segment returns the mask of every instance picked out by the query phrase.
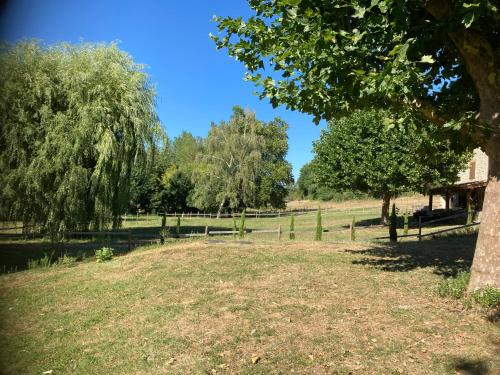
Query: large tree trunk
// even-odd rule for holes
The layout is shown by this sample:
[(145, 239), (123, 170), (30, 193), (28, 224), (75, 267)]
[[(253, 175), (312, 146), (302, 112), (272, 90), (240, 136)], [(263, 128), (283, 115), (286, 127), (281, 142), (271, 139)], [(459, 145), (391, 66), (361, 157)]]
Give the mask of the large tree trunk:
[[(477, 138), (489, 158), (489, 171), (488, 184), (486, 189), (481, 217), (481, 224), (473, 262), (470, 283), (468, 288), (469, 292), (490, 285), (500, 289), (500, 112), (500, 84), (498, 78), (500, 74), (500, 66), (493, 46), (496, 41), (490, 40), (488, 36), (480, 33), (476, 30), (460, 26), (453, 30), (449, 30), (448, 35), (465, 62), (467, 70), (473, 81), (480, 99), (480, 105), (478, 119), (490, 129), (490, 131), (483, 131)], [(457, 10), (456, 2), (449, 0), (425, 0), (423, 4), (426, 10), (438, 20), (445, 20), (454, 16)]]
[(391, 195), (390, 193), (386, 192), (383, 196), (382, 210), (381, 213), (381, 224), (386, 225), (388, 225), (390, 220), (390, 216), (389, 212)]
[(487, 150), (489, 158), (489, 180), (486, 189), (481, 217), (481, 221), (479, 235), (476, 246), (471, 273), (471, 279), (469, 285), (469, 292), (490, 285), (500, 288), (500, 134), (490, 140)]

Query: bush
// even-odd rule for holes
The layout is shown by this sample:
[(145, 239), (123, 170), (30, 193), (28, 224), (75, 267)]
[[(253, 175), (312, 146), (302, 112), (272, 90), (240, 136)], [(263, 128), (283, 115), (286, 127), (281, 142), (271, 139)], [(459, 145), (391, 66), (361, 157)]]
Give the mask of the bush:
[(61, 266), (74, 264), (78, 258), (67, 255), (69, 254), (64, 254), (64, 255), (58, 258), (54, 265)]
[(485, 288), (475, 291), (472, 295), (472, 299), (477, 303), (483, 307), (488, 308), (496, 308), (496, 307), (500, 308), (500, 289), (497, 289), (491, 286), (486, 286)]
[(404, 216), (404, 228), (403, 233), (404, 235), (408, 235), (409, 223), (408, 210), (406, 210)]
[(244, 237), (245, 231), (245, 210), (244, 208), (241, 214), (240, 224), (239, 231), (239, 237), (242, 238)]
[(96, 260), (99, 264), (99, 262), (103, 262), (111, 260), (113, 256), (113, 249), (108, 247), (103, 247), (103, 248), (96, 250), (95, 253)]
[[(464, 298), (470, 278), (470, 272), (461, 271), (455, 278), (449, 278), (442, 281), (438, 287), (438, 294), (442, 297), (448, 297), (456, 299)], [(473, 301), (474, 302), (485, 308), (500, 308), (500, 290), (491, 286), (486, 286), (486, 287), (475, 291), (467, 298), (464, 300), (464, 304), (470, 307)]]
[(322, 224), (321, 209), (322, 208), (318, 207), (317, 216), (317, 223), (315, 236), (315, 240), (317, 241), (321, 241), (322, 239), (322, 231), (323, 233)]
[(44, 257), (40, 258), (41, 259), (28, 260), (28, 269), (46, 268), (50, 267), (53, 254), (53, 251), (50, 256), (46, 253), (44, 253)]
[(448, 297), (456, 299), (459, 299), (463, 297), (467, 288), (470, 278), (470, 272), (462, 271), (454, 278), (448, 278), (444, 280), (439, 284), (437, 292), (442, 297)]
[(356, 239), (355, 219), (355, 217), (353, 216), (350, 228), (350, 237), (351, 241), (355, 241)]

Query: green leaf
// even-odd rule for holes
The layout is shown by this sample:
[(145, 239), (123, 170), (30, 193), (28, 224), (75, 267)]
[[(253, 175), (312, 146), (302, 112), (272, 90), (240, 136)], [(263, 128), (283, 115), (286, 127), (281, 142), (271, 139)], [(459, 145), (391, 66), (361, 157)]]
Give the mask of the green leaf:
[(431, 55), (426, 55), (422, 56), (422, 57), (420, 61), (422, 63), (433, 64), (435, 61)]

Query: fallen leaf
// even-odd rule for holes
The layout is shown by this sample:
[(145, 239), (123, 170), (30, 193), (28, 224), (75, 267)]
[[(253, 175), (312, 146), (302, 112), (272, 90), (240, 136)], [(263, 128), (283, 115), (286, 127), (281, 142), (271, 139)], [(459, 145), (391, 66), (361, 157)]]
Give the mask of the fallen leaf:
[(255, 354), (253, 356), (252, 354), (251, 360), (253, 364), (255, 364), (259, 362), (261, 358), (259, 355)]
[(257, 331), (256, 329), (253, 329), (250, 334), (253, 336)]
[(167, 363), (169, 365), (171, 365), (175, 363), (176, 359), (174, 358), (170, 358)]
[(45, 375), (49, 375), (53, 373), (53, 370), (47, 370), (49, 371), (45, 371), (41, 374)]

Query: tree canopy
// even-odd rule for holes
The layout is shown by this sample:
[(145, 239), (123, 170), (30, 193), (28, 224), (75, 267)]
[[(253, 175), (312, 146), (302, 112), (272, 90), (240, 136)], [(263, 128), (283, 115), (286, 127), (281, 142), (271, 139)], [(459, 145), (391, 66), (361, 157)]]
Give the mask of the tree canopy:
[[(463, 125), (472, 129), (477, 123), (475, 119), (479, 106), (479, 96), (461, 50), (465, 42), (457, 41), (458, 32), (477, 37), (467, 39), (471, 49), (483, 48), (492, 62), (499, 56), (498, 34), (500, 19), (497, 6), (491, 1), (448, 1), (444, 0), (395, 2), (390, 0), (351, 1), (281, 0), (275, 1), (253, 0), (248, 2), (256, 14), (248, 18), (216, 17), (221, 35), (212, 36), (218, 48), (227, 48), (229, 54), (245, 64), (248, 79), (254, 82), (262, 89), (261, 98), (268, 98), (273, 105), (284, 104), (288, 107), (312, 114), (317, 122), (322, 119), (330, 120), (353, 109), (377, 106), (405, 111), (417, 111), (430, 119), (456, 127)], [(492, 85), (498, 86), (500, 80), (497, 63), (486, 68)]]
[(382, 218), (384, 222), (388, 222), (390, 198), (404, 192), (413, 191), (424, 193), (432, 186), (447, 186), (456, 181), (458, 173), (464, 169), (471, 156), (469, 152), (459, 144), (455, 144), (438, 132), (437, 127), (429, 123), (418, 126), (414, 123), (407, 123), (404, 128), (387, 129), (385, 122), (387, 115), (384, 111), (371, 110), (373, 111), (356, 111), (351, 115), (329, 124), (328, 129), (322, 131), (319, 139), (314, 144), (314, 158), (312, 164), (313, 178), (319, 185), (342, 191), (358, 190), (384, 199)]
[(222, 121), (220, 125), (213, 124), (205, 143), (204, 152), (197, 155), (197, 165), (193, 173), (194, 188), (193, 199), (193, 204), (200, 209), (217, 209), (219, 213), (226, 205), (233, 210), (237, 210), (247, 207), (261, 207), (269, 204), (275, 207), (283, 207), (286, 194), (286, 185), (292, 181), (290, 164), (284, 159), (288, 148), (287, 135), (287, 126), (280, 118), (267, 123), (257, 120), (254, 113), (249, 111), (244, 111), (239, 107), (234, 107), (232, 116), (228, 122)]
[(20, 220), (27, 225), (35, 225), (55, 232), (73, 228), (102, 227), (110, 223), (116, 226), (128, 203), (130, 178), (133, 165), (139, 156), (155, 143), (161, 132), (155, 109), (155, 92), (142, 66), (137, 64), (114, 44), (82, 44), (78, 45), (60, 44), (48, 47), (30, 41), (2, 48), (0, 55), (0, 165), (1, 174), (0, 213), (3, 219)]

